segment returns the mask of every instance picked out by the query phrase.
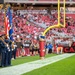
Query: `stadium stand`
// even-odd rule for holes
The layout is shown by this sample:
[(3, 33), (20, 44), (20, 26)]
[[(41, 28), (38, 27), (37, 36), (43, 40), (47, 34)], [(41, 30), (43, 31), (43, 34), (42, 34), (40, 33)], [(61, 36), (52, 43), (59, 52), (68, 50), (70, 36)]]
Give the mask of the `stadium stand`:
[[(13, 35), (15, 41), (18, 37), (21, 39), (23, 39), (23, 41), (30, 40), (32, 43), (33, 41), (35, 45), (36, 42), (36, 40), (37, 42), (39, 38), (42, 33), (47, 27), (57, 24), (58, 20), (58, 18), (57, 9), (54, 9), (50, 10), (50, 14), (47, 9), (43, 8), (45, 9), (38, 9), (34, 8), (36, 9), (31, 8), (33, 9), (28, 9), (28, 7), (22, 10), (18, 10), (18, 9), (14, 11), (13, 9), (13, 22), (14, 28), (13, 26), (14, 30), (14, 34)], [(66, 28), (56, 29), (58, 28), (53, 29), (47, 33), (46, 39), (52, 40), (51, 39), (51, 37), (54, 36), (75, 36), (75, 31), (74, 33), (75, 25), (75, 16), (74, 12), (68, 11), (66, 11)], [(0, 34), (3, 34), (4, 30), (4, 16), (3, 18), (4, 14), (3, 11), (0, 11), (0, 17), (1, 15), (0, 20)], [(63, 13), (61, 10), (61, 24), (63, 24)], [(58, 1), (56, 0), (34, 0), (37, 1)], [(26, 0), (29, 1), (35, 1), (33, 0)], [(66, 0), (69, 1), (71, 0)], [(34, 4), (33, 7), (35, 6)]]

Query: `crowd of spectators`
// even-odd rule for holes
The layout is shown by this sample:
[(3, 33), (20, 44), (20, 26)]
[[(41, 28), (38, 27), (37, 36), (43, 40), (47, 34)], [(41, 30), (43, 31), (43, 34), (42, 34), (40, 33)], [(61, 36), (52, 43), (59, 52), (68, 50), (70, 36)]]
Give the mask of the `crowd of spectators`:
[[(26, 0), (29, 1), (58, 1), (56, 0)], [(75, 1), (75, 0), (65, 0), (68, 1)], [(64, 0), (60, 0), (62, 1)]]
[[(55, 13), (51, 14), (50, 15), (47, 11), (46, 13), (42, 13), (40, 12), (45, 11), (47, 10), (43, 10), (37, 13), (33, 11), (35, 10), (31, 10), (30, 13), (26, 11), (28, 13), (23, 13), (21, 14), (20, 11), (23, 12), (22, 11), (24, 10), (22, 10), (18, 11), (13, 11), (13, 26), (14, 30), (13, 37), (15, 41), (18, 41), (23, 43), (28, 40), (32, 43), (33, 41), (34, 45), (39, 39), (39, 37), (46, 28), (45, 29), (44, 26), (48, 26), (47, 27), (57, 24), (58, 19), (57, 18), (57, 13), (55, 10)], [(58, 28), (53, 29), (47, 33), (47, 34), (46, 38), (50, 39), (51, 35), (52, 36), (58, 35), (55, 33), (52, 33), (53, 30), (57, 32), (58, 32), (58, 34), (61, 33), (65, 33), (67, 35), (75, 36), (75, 31), (74, 33), (75, 25), (75, 17), (72, 16), (75, 16), (75, 14), (70, 13), (72, 14), (67, 14), (66, 17), (66, 27), (64, 28), (56, 29)], [(0, 31), (1, 33), (4, 32), (4, 19), (2, 11), (0, 13), (1, 18), (0, 16)], [(61, 22), (63, 25), (63, 14), (61, 14)], [(40, 25), (43, 25), (43, 28), (42, 26)], [(20, 38), (19, 39), (19, 40), (16, 39)]]

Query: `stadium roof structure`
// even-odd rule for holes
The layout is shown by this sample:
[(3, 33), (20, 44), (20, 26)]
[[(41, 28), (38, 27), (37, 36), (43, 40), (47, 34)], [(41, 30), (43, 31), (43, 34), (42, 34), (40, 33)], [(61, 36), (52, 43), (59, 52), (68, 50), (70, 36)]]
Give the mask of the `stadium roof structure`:
[[(23, 3), (32, 4), (30, 3), (35, 4), (57, 4), (58, 2), (58, 0), (57, 1), (51, 0), (50, 1), (48, 0), (40, 1), (42, 0), (37, 1), (39, 0), (4, 0), (4, 3)], [(67, 4), (75, 4), (75, 1), (71, 0), (67, 0), (66, 3)], [(59, 2), (61, 3), (62, 4), (63, 4), (63, 0)]]

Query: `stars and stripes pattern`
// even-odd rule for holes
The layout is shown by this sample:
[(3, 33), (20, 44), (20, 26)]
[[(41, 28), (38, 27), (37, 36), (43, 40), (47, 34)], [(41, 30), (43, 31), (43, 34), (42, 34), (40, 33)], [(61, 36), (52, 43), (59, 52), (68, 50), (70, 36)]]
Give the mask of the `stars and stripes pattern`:
[(12, 8), (8, 7), (6, 13), (5, 22), (6, 30), (6, 34), (9, 39), (13, 41), (13, 35), (12, 37), (13, 32), (13, 28), (12, 21), (12, 16), (11, 9)]
[(9, 33), (10, 27), (8, 15), (6, 12), (5, 23), (6, 30), (5, 33), (7, 37), (8, 39), (9, 37)]

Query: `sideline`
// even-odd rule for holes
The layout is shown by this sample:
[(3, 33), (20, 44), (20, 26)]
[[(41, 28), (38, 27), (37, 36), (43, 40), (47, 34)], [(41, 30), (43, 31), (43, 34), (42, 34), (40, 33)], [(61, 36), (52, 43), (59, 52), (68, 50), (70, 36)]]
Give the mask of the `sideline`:
[(13, 66), (0, 69), (0, 75), (20, 75), (24, 73), (29, 72), (35, 69), (40, 68), (47, 65), (58, 61), (72, 56), (75, 55), (75, 53), (70, 53), (72, 54), (68, 53), (64, 53), (66, 54), (62, 54), (60, 55), (47, 58), (46, 58), (43, 60), (36, 60), (38, 61), (29, 62), (24, 64)]

